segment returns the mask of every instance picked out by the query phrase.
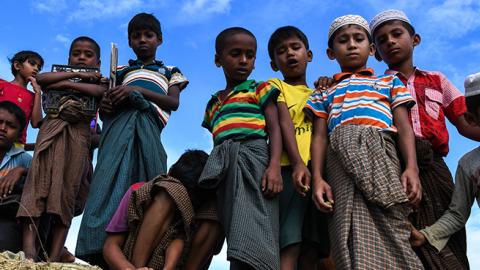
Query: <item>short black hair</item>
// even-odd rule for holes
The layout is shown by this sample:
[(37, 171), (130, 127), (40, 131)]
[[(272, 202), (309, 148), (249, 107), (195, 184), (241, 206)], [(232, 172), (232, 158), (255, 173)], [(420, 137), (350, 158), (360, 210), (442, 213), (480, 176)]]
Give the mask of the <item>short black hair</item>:
[(177, 179), (185, 186), (188, 192), (193, 205), (196, 208), (205, 201), (208, 191), (202, 189), (198, 187), (198, 180), (209, 157), (207, 153), (201, 150), (186, 150), (180, 157), (170, 168), (168, 175)]
[(371, 43), (372, 45), (373, 41), (372, 37), (370, 34), (367, 30), (360, 26), (356, 24), (348, 24), (339, 28), (332, 34), (328, 40), (328, 48), (333, 49), (333, 41), (340, 30), (351, 26), (356, 26), (360, 28), (364, 31), (367, 36), (370, 45)]
[(81, 36), (76, 38), (71, 42), (71, 43), (69, 51), (69, 56), (71, 55), (74, 44), (78, 42), (89, 42), (93, 45), (97, 58), (97, 60), (100, 60), (101, 55), (100, 54), (100, 47), (97, 42), (93, 39), (87, 36)]
[(279, 43), (288, 38), (295, 37), (299, 39), (304, 45), (307, 50), (309, 50), (309, 44), (308, 39), (304, 33), (299, 29), (297, 27), (291, 26), (286, 26), (276, 29), (274, 32), (271, 36), (268, 42), (268, 52), (271, 60), (275, 59), (274, 58), (274, 51), (276, 47), (277, 47)]
[(226, 39), (236, 34), (245, 34), (250, 36), (254, 39), (256, 44), (256, 39), (252, 32), (244, 28), (240, 27), (232, 27), (225, 29), (218, 34), (215, 41), (215, 50), (217, 54), (220, 54), (224, 48)]
[(20, 107), (13, 103), (9, 101), (1, 101), (0, 104), (0, 110), (2, 109), (7, 111), (15, 116), (20, 125), (19, 130), (19, 134), (22, 133), (26, 125), (26, 116), (24, 112)]
[(130, 35), (135, 31), (144, 30), (146, 29), (152, 31), (156, 34), (158, 38), (162, 38), (161, 26), (160, 22), (153, 14), (143, 13), (138, 13), (131, 19), (128, 25), (128, 37), (130, 40)]
[(477, 115), (477, 111), (480, 107), (480, 94), (476, 95), (466, 97), (466, 101), (467, 111), (475, 115), (475, 117), (480, 117)]
[(30, 59), (36, 59), (40, 62), (40, 66), (39, 70), (41, 70), (42, 69), (44, 64), (44, 60), (39, 53), (32, 51), (27, 50), (23, 50), (16, 53), (9, 61), (11, 64), (11, 71), (14, 77), (15, 76), (17, 75), (17, 71), (14, 66), (14, 62), (24, 63), (26, 61)]
[(401, 24), (407, 31), (412, 37), (416, 34), (414, 27), (410, 24), (404, 21), (400, 20), (389, 20), (382, 23), (376, 27), (374, 32), (372, 34), (373, 37), (375, 37), (375, 35), (380, 28), (386, 25), (389, 25), (395, 22), (400, 22)]

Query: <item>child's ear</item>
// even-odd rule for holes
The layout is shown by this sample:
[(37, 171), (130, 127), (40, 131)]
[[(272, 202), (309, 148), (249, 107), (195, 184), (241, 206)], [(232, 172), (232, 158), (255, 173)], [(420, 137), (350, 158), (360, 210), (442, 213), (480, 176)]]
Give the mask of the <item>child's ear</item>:
[(101, 60), (99, 58), (96, 65), (97, 68), (100, 68), (101, 64)]
[(329, 48), (327, 48), (326, 53), (327, 55), (330, 60), (334, 60), (336, 59), (335, 54), (333, 50)]
[(372, 42), (369, 47), (370, 52), (370, 56), (376, 55), (376, 51), (375, 44)]
[(420, 44), (421, 42), (421, 38), (419, 34), (414, 34), (413, 39), (413, 47), (414, 47)]
[(273, 71), (277, 72), (279, 70), (276, 64), (272, 59), (270, 62), (270, 65)]
[(218, 55), (219, 54), (215, 54), (214, 62), (217, 67), (221, 67), (221, 63), (220, 58)]
[(14, 61), (13, 65), (15, 70), (18, 72), (21, 68), (22, 65), (23, 64), (18, 61)]
[(310, 62), (312, 61), (313, 57), (313, 52), (310, 50), (308, 50), (307, 53), (307, 61)]
[(163, 42), (163, 38), (161, 34), (159, 37), (158, 35), (158, 42), (157, 46), (160, 46)]

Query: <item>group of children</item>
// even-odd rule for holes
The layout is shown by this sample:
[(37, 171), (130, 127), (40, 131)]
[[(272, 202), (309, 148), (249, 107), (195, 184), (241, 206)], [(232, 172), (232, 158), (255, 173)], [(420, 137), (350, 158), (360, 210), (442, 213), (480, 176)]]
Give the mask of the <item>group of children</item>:
[[(281, 72), (283, 78), (258, 81), (249, 78), (255, 63), (258, 41), (248, 29), (234, 27), (223, 30), (215, 39), (215, 64), (224, 71), (226, 87), (213, 94), (206, 107), (202, 125), (212, 133), (214, 147), (210, 155), (198, 150), (188, 150), (167, 172), (166, 154), (161, 142), (161, 133), (171, 113), (179, 107), (179, 95), (189, 82), (179, 69), (156, 60), (156, 51), (163, 41), (160, 23), (152, 14), (139, 13), (128, 24), (128, 43), (138, 58), (117, 69), (117, 86), (107, 90), (104, 78), (97, 72), (49, 72), (38, 74), (44, 64), (41, 55), (25, 50), (12, 58), (12, 72), (16, 79), (10, 83), (0, 80), (0, 152), (2, 156), (0, 196), (21, 195), (20, 206), (7, 217), (17, 217), (22, 223), (23, 242), (21, 248), (29, 259), (37, 260), (39, 228), (47, 224), (48, 259), (60, 262), (69, 256), (63, 245), (73, 216), (85, 208), (75, 255), (93, 264), (112, 269), (206, 269), (226, 238), (230, 269), (456, 269), (469, 269), (464, 226), (474, 197), (479, 198), (479, 157), (477, 148), (460, 161), (455, 192), (451, 174), (442, 158), (448, 154), (448, 135), (445, 123), (445, 115), (464, 137), (480, 141), (480, 75), (469, 77), (466, 98), (440, 73), (420, 70), (413, 63), (413, 49), (422, 41), (406, 15), (397, 9), (379, 13), (370, 23), (359, 15), (345, 15), (334, 20), (329, 28), (327, 57), (338, 62), (341, 72), (318, 81), (317, 90), (308, 88), (306, 70), (313, 57), (306, 35), (294, 26), (280, 27), (271, 36), (267, 46), (272, 69)], [(92, 178), (90, 151), (94, 146), (95, 115), (87, 114), (82, 108), (82, 101), (72, 98), (62, 99), (58, 114), (49, 113), (41, 120), (41, 92), (69, 89), (98, 98), (102, 128), (97, 163)], [(72, 41), (67, 65), (99, 68), (100, 48), (92, 38), (80, 37)], [(40, 126), (32, 161), (25, 152), (25, 131), (30, 120), (33, 127)], [(370, 55), (386, 63), (389, 69), (378, 77), (366, 64)], [(26, 175), (23, 191), (12, 192), (21, 185)], [(30, 81), (36, 94), (25, 89)]]

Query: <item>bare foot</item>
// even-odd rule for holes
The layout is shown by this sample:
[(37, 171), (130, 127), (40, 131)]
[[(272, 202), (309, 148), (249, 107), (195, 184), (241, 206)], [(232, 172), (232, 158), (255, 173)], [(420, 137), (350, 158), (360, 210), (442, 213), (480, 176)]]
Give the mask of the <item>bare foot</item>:
[(60, 261), (64, 263), (73, 263), (75, 260), (75, 256), (69, 252), (67, 248), (65, 247), (64, 247), (61, 253), (60, 257)]

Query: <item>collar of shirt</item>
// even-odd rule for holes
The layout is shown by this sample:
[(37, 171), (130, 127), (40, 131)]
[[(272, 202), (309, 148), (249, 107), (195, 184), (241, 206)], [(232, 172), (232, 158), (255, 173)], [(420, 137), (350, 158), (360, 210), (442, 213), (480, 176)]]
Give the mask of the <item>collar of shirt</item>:
[[(244, 91), (246, 89), (248, 89), (255, 85), (255, 80), (251, 79), (253, 80), (247, 80), (234, 87), (234, 89), (229, 93), (225, 99), (226, 99), (233, 94), (232, 93)], [(211, 96), (218, 99), (219, 94), (224, 90), (219, 90)]]
[[(390, 75), (396, 75), (397, 77), (402, 78), (406, 80), (410, 79), (408, 78), (402, 73), (398, 71), (390, 69), (387, 69), (385, 72), (385, 74)], [(418, 68), (419, 67), (414, 67), (414, 72), (411, 74), (418, 75), (422, 75), (426, 76), (427, 74), (427, 72)]]
[(333, 79), (335, 83), (337, 83), (345, 79), (350, 77), (355, 74), (355, 75), (366, 76), (370, 76), (374, 75), (374, 70), (371, 68), (365, 68), (355, 73), (347, 72), (338, 73), (333, 76)]
[(17, 155), (25, 152), (24, 148), (20, 147), (12, 146), (8, 152), (5, 155), (1, 163), (0, 168), (0, 169), (4, 167), (10, 160), (12, 158)]
[(142, 62), (142, 61), (138, 59), (136, 60), (130, 59), (128, 62), (130, 67), (131, 66), (146, 66), (153, 65), (162, 66), (164, 65), (162, 61), (156, 60), (153, 61), (153, 62), (146, 64)]

